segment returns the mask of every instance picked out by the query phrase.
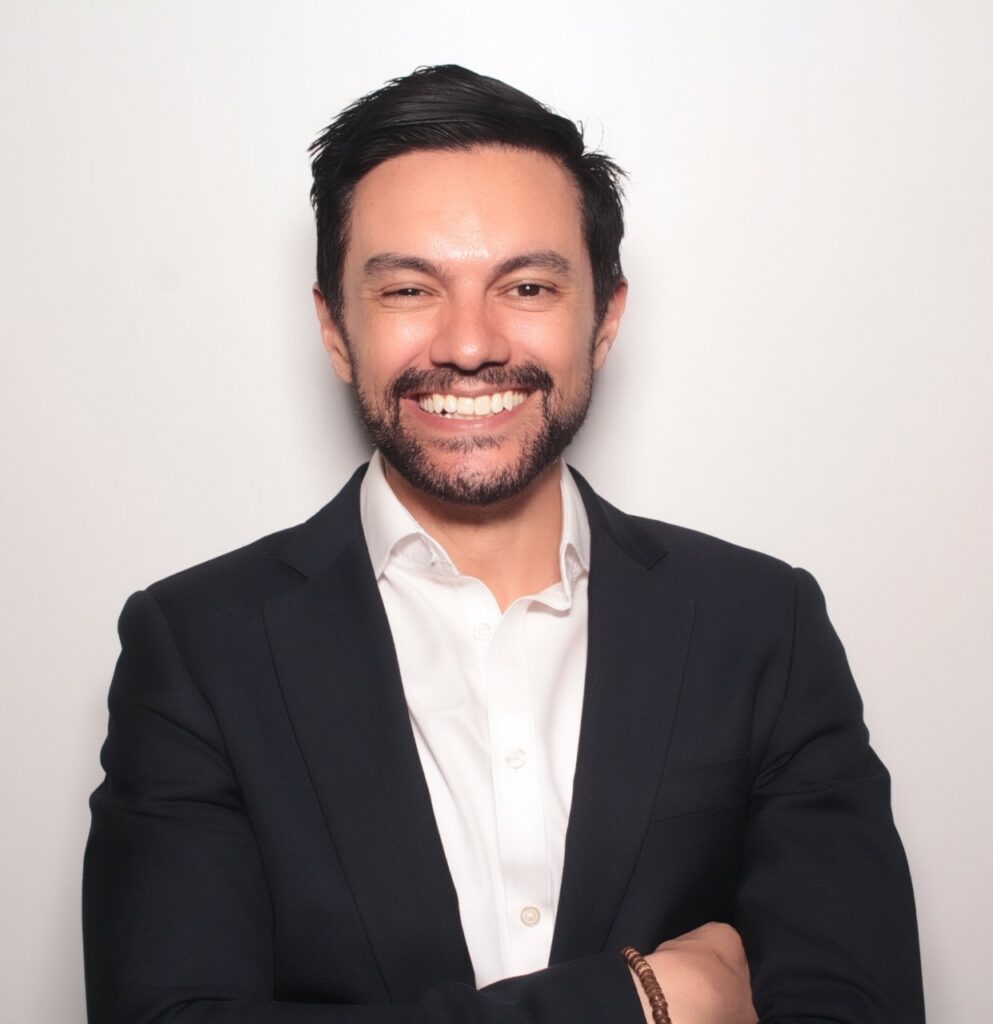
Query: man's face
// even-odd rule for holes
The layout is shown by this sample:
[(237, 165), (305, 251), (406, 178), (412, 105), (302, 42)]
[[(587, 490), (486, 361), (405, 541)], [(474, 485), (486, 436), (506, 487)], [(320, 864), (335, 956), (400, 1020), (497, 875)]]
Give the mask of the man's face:
[(593, 372), (603, 364), (623, 310), (624, 287), (619, 288), (602, 323), (595, 323), (592, 269), (583, 239), (578, 189), (566, 171), (548, 155), (487, 145), (466, 151), (418, 151), (394, 158), (376, 167), (357, 184), (351, 209), (349, 243), (343, 270), (344, 328), (336, 327), (317, 294), (323, 337), (338, 376), (354, 385), (365, 426), (389, 464), (418, 490), (448, 502), (485, 506), (523, 491), (559, 456), (584, 419), (590, 401)]

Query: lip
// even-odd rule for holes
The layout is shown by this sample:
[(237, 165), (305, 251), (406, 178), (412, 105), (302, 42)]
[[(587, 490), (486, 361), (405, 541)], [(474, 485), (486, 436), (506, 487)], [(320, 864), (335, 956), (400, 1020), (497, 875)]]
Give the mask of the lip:
[(406, 399), (416, 401), (423, 397), (437, 393), (442, 394), (451, 394), (457, 397), (475, 398), (484, 395), (491, 395), (501, 392), (512, 391), (524, 393), (530, 397), (534, 390), (532, 387), (524, 387), (517, 385), (498, 386), (488, 385), (482, 385), (475, 388), (437, 389), (424, 390), (405, 396)]
[[(423, 396), (435, 392), (419, 392), (401, 399), (401, 405), (415, 422), (444, 433), (461, 432), (467, 431), (484, 433), (495, 428), (512, 424), (519, 414), (531, 406), (536, 392), (532, 390), (518, 388), (513, 390), (523, 391), (527, 394), (523, 402), (511, 409), (477, 418), (467, 419), (457, 419), (453, 417), (446, 417), (424, 411), (418, 403)], [(495, 389), (491, 387), (472, 391), (463, 389), (444, 393), (462, 397), (474, 397), (495, 393)]]

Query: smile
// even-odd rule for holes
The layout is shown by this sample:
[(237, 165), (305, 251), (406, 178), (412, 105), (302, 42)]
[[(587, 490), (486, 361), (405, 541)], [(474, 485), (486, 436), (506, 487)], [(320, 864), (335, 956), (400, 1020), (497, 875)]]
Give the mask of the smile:
[(423, 411), (444, 417), (459, 419), (481, 418), (512, 410), (527, 399), (529, 392), (510, 390), (475, 396), (461, 396), (437, 393), (421, 395), (416, 400), (418, 405)]

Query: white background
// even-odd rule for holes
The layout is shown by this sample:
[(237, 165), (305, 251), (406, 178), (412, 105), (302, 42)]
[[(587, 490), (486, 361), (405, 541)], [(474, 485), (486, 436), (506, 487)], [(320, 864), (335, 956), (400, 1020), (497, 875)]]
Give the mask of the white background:
[(989, 1020), (991, 805), (993, 511), (993, 6), (983, 2), (674, 2), (412, 3), (12, 2), (0, 3), (0, 332), (2, 585), (0, 1011), (7, 1021), (78, 1024), (84, 1020), (78, 902), (87, 794), (98, 782), (105, 695), (117, 649), (115, 618), (128, 593), (170, 572), (305, 517), (331, 496), (366, 452), (344, 391), (330, 378), (312, 319), (308, 142), (344, 103), (419, 64), (455, 61), (508, 80), (587, 125), (588, 136), (629, 168), (629, 314), (572, 460), (621, 508), (695, 526), (808, 567), (818, 576), (860, 682), (874, 743), (894, 775), (894, 802), (916, 883), (930, 1020), (962, 1024)]

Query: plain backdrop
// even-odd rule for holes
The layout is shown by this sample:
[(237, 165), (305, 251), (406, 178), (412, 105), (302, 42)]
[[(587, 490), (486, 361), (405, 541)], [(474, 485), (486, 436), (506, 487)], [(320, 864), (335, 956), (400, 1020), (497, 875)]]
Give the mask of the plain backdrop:
[(88, 3), (0, 1), (0, 264), (2, 589), (0, 1013), (7, 1021), (78, 1024), (84, 1020), (79, 913), (80, 864), (106, 717), (105, 696), (117, 651), (116, 616), (129, 593), (164, 575), (311, 515), (367, 454), (346, 394), (327, 369), (311, 310), (313, 244), (306, 145), (343, 104), (419, 64), (457, 62), (506, 79), (585, 124), (588, 138), (630, 170), (625, 267), (631, 282), (629, 313), (571, 460), (619, 507), (705, 530), (807, 567), (819, 578), (860, 684), (874, 744), (894, 775), (894, 805), (916, 882), (930, 1020), (963, 1024), (987, 1022), (990, 967), (993, 569), (993, 4), (871, 0), (470, 4), (451, 1), (347, 3), (96, 0)]

